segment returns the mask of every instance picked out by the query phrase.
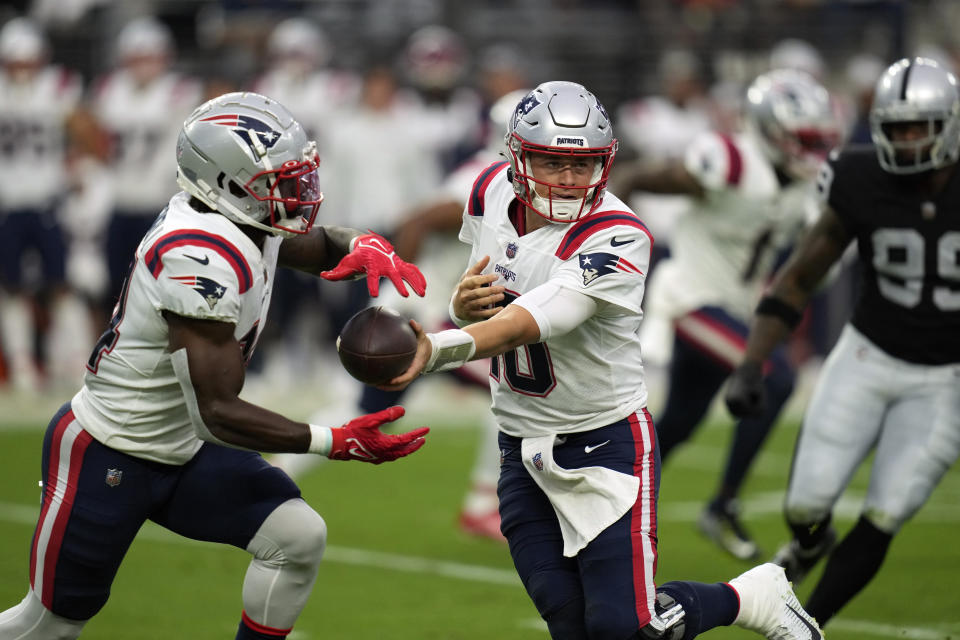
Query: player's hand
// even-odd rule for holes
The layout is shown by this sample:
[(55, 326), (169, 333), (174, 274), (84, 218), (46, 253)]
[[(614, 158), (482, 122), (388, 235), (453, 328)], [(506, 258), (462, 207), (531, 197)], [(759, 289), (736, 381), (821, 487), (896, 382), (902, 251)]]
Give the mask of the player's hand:
[(485, 256), (467, 270), (461, 278), (454, 293), (453, 302), (453, 310), (458, 319), (470, 322), (475, 322), (489, 318), (497, 314), (503, 307), (496, 304), (504, 299), (505, 286), (491, 286), (499, 278), (498, 274), (482, 274), (483, 269), (489, 264), (490, 256)]
[(761, 413), (765, 407), (766, 401), (766, 395), (763, 377), (762, 364), (751, 361), (745, 361), (735, 369), (729, 378), (725, 395), (725, 403), (732, 414), (737, 417), (755, 416)]
[(376, 385), (379, 389), (387, 391), (399, 391), (405, 388), (414, 380), (421, 375), (422, 371), (429, 359), (432, 353), (432, 346), (420, 324), (414, 320), (410, 320), (410, 325), (416, 335), (417, 341), (417, 351), (410, 365), (406, 371), (384, 384)]
[(352, 420), (341, 427), (332, 429), (332, 443), (329, 458), (339, 460), (357, 460), (378, 464), (406, 456), (416, 451), (425, 443), (424, 437), (429, 431), (429, 427), (421, 427), (405, 433), (395, 434), (383, 434), (378, 427), (384, 424), (395, 420), (403, 416), (406, 411), (398, 405), (378, 412), (361, 416)]
[(346, 279), (365, 273), (369, 292), (372, 297), (378, 296), (380, 277), (388, 277), (401, 295), (407, 298), (408, 294), (404, 280), (409, 284), (416, 294), (423, 297), (426, 287), (425, 278), (416, 266), (406, 262), (397, 256), (392, 245), (384, 238), (378, 234), (372, 232), (355, 238), (354, 248), (339, 263), (333, 270), (321, 272), (320, 276), (325, 279), (334, 281)]

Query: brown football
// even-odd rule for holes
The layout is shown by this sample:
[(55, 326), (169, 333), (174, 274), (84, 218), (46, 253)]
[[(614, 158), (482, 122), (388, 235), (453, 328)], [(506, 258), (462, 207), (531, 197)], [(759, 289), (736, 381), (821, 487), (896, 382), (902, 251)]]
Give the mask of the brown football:
[(395, 310), (382, 306), (373, 306), (362, 310), (348, 320), (337, 339), (337, 349), (341, 363), (348, 373), (361, 382), (373, 385), (384, 383), (404, 372), (412, 362), (417, 350), (416, 336), (407, 318)]

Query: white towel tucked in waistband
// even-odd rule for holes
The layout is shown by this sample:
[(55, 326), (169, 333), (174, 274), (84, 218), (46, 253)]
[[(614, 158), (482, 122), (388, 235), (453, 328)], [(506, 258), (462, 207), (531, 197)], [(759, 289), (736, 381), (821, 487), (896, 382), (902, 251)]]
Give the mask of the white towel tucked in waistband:
[(603, 467), (593, 466), (575, 469), (565, 469), (556, 464), (553, 457), (554, 435), (543, 436), (523, 438), (521, 446), (522, 459), (527, 470), (549, 499), (557, 515), (564, 542), (563, 556), (573, 557), (600, 533), (624, 515), (635, 504), (641, 482), (639, 478)]

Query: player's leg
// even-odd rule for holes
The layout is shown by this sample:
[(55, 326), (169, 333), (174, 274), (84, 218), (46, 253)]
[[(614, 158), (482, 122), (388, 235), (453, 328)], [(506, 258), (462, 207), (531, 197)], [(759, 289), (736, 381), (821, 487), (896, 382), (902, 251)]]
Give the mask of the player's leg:
[(155, 464), (135, 459), (105, 447), (91, 438), (75, 419), (68, 403), (52, 420), (44, 438), (42, 460), (43, 482), (43, 500), (30, 554), (30, 594), (16, 607), (0, 615), (0, 637), (42, 640), (77, 637), (86, 621), (95, 615), (107, 601), (111, 584), (122, 559), (150, 509), (151, 491)]
[(884, 418), (882, 431), (875, 451), (869, 487), (862, 516), (829, 557), (822, 576), (805, 605), (824, 625), (868, 584), (880, 569), (890, 543), (903, 524), (921, 508), (948, 469), (954, 464), (960, 454), (960, 398), (954, 366), (922, 367), (890, 359), (890, 393), (900, 393), (900, 399), (892, 405)]
[(259, 454), (227, 448), (207, 443), (181, 471), (178, 485), (165, 504), (151, 515), (151, 519), (177, 533), (193, 539), (229, 544), (246, 550), (253, 555), (243, 585), (243, 611), (236, 638), (283, 638), (289, 632), (306, 603), (315, 581), (326, 540), (326, 526), (322, 518), (300, 498), (299, 489), (285, 473), (267, 463)]
[(785, 516), (794, 538), (777, 552), (773, 561), (785, 568), (790, 582), (799, 583), (816, 563), (830, 551), (835, 540), (835, 532), (830, 523), (832, 509), (860, 464), (867, 456), (877, 440), (887, 405), (888, 394), (886, 381), (891, 374), (876, 356), (882, 353), (848, 325), (844, 330), (834, 349), (825, 362), (807, 409), (795, 449), (785, 504)]
[(722, 352), (730, 347), (728, 332), (717, 314), (707, 309), (700, 309), (679, 319), (676, 323), (673, 352), (669, 372), (669, 389), (663, 412), (657, 418), (657, 428), (660, 441), (662, 459), (665, 463), (675, 448), (687, 440), (706, 415), (717, 392), (732, 369), (731, 364), (723, 359)]
[(498, 442), (498, 427), (494, 417), (489, 409), (485, 409), (480, 420), (480, 434), (477, 451), (470, 477), (470, 487), (464, 497), (459, 518), (460, 529), (467, 533), (503, 542), (504, 538), (501, 532), (499, 507), (496, 489), (500, 463), (500, 452)]
[(710, 500), (699, 521), (700, 528), (732, 555), (740, 559), (757, 559), (762, 552), (740, 520), (739, 494), (751, 466), (773, 428), (784, 405), (794, 389), (795, 374), (787, 359), (785, 348), (780, 348), (775, 351), (767, 362), (768, 366), (764, 378), (766, 393), (766, 407), (761, 415), (741, 420), (736, 424), (723, 475), (714, 497)]
[(500, 433), (499, 445), (503, 455), (498, 491), (503, 532), (507, 540), (518, 575), (541, 616), (546, 622), (552, 638), (563, 640), (588, 640), (584, 619), (584, 602), (577, 561), (563, 556), (563, 542), (556, 514), (549, 501), (527, 471), (521, 458), (521, 439)]
[(32, 237), (32, 229), (36, 224), (34, 211), (12, 211), (0, 217), (0, 295), (0, 337), (3, 341), (3, 351), (7, 362), (10, 381), (15, 388), (25, 390), (35, 390), (40, 385), (40, 375), (34, 356), (34, 344), (35, 324), (32, 299), (24, 294), (21, 264), (22, 257)]

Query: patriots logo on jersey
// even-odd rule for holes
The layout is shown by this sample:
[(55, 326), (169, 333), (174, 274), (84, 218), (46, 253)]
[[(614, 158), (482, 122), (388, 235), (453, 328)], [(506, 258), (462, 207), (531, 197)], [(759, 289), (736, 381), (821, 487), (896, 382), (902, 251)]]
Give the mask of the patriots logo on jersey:
[(521, 117), (527, 114), (535, 107), (540, 104), (540, 101), (535, 94), (531, 93), (521, 100), (515, 109), (512, 120), (512, 128), (516, 128), (517, 123)]
[(248, 145), (255, 155), (259, 155), (251, 137), (255, 135), (259, 142), (266, 148), (272, 148), (281, 137), (281, 133), (273, 129), (266, 123), (250, 116), (235, 114), (225, 114), (202, 119), (203, 122), (211, 122), (218, 125), (232, 127), (234, 132)]
[(583, 278), (585, 286), (590, 284), (600, 277), (618, 271), (642, 274), (642, 272), (628, 261), (621, 257), (611, 253), (602, 252), (579, 254), (579, 264), (583, 272)]
[(223, 296), (227, 288), (220, 284), (213, 279), (201, 276), (179, 276), (170, 278), (184, 285), (192, 288), (200, 294), (207, 303), (211, 310)]

